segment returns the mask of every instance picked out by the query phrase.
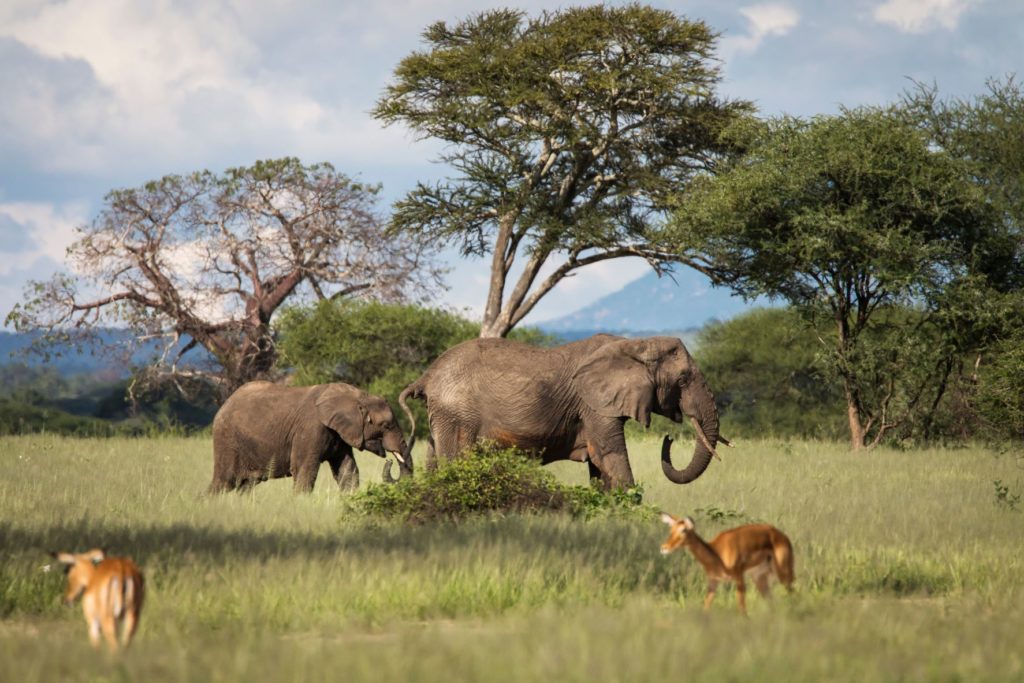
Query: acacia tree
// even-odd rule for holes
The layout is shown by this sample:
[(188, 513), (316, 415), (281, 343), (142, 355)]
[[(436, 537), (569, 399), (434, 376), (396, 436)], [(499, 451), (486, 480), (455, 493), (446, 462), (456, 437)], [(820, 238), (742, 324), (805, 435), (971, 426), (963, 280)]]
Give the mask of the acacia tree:
[(427, 235), (441, 244), (458, 246), (464, 255), (491, 256), (490, 281), (481, 330), (482, 337), (506, 336), (560, 280), (593, 263), (628, 256), (643, 257), (659, 272), (676, 260), (704, 269), (698, 254), (682, 254), (665, 249), (657, 223), (667, 197), (697, 173), (710, 170), (728, 148), (718, 135), (731, 121), (751, 110), (749, 103), (725, 101), (714, 94), (720, 75), (713, 58), (716, 36), (706, 24), (633, 3), (624, 7), (595, 6), (544, 13), (534, 19), (509, 9), (484, 12), (456, 24), (436, 23), (423, 33), (428, 48), (402, 59), (373, 113), (387, 124), (402, 123), (422, 138), (434, 138), (446, 144), (440, 157), (455, 172), (452, 178), (432, 184), (421, 183), (394, 207), (393, 228), (399, 234)]
[(764, 294), (789, 300), (817, 326), (823, 315), (835, 331), (826, 346), (828, 364), (842, 383), (853, 450), (874, 446), (924, 404), (949, 372), (948, 358), (961, 350), (949, 324), (966, 294), (988, 288), (991, 264), (1005, 263), (1018, 247), (963, 163), (931, 144), (929, 139), (899, 111), (859, 109), (808, 120), (784, 118), (766, 124), (749, 144), (749, 154), (715, 177), (692, 184), (674, 218), (682, 248), (700, 248), (737, 291), (749, 296)]
[[(411, 291), (426, 292), (437, 282), (429, 246), (421, 239), (385, 236), (375, 209), (377, 188), (355, 182), (326, 164), (304, 165), (292, 157), (229, 170), (220, 176), (206, 171), (184, 176), (172, 175), (136, 188), (110, 192), (98, 217), (79, 229), (80, 237), (68, 249), (70, 273), (59, 274), (49, 281), (29, 283), (25, 300), (6, 317), (20, 331), (43, 329), (39, 349), (45, 351), (59, 344), (92, 342), (105, 327), (127, 326), (136, 343), (159, 338), (165, 341), (160, 356), (147, 370), (151, 379), (171, 378), (184, 390), (186, 380), (215, 381), (225, 396), (243, 382), (267, 376), (277, 357), (270, 322), (281, 305), (291, 297), (343, 297), (357, 293), (385, 300), (400, 300)], [(187, 353), (204, 348), (212, 362), (182, 363)]]
[(1020, 437), (1023, 433), (1024, 397), (1024, 364), (1019, 349), (1024, 337), (1024, 212), (1024, 93), (1019, 82), (1011, 78), (990, 80), (983, 94), (965, 98), (941, 98), (937, 87), (920, 84), (904, 96), (902, 104), (909, 121), (925, 132), (933, 145), (958, 159), (968, 167), (970, 174), (999, 218), (1007, 237), (1018, 247), (1003, 249), (1000, 259), (988, 258), (986, 281), (995, 285), (981, 290), (964, 288), (953, 293), (962, 300), (949, 308), (957, 314), (949, 317), (948, 324), (959, 331), (959, 337), (970, 342), (963, 345), (964, 355), (970, 353), (966, 385), (970, 401), (980, 417), (998, 431)]

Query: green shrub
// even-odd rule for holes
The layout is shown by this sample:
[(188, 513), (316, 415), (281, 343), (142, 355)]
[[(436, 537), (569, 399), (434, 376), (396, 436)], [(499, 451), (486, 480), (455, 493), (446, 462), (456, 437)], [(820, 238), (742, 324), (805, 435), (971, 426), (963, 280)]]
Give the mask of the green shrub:
[(561, 485), (551, 473), (543, 469), (539, 459), (527, 452), (514, 448), (504, 448), (491, 444), (480, 444), (454, 459), (411, 479), (406, 478), (393, 485), (372, 485), (350, 497), (349, 505), (358, 513), (402, 518), (409, 521), (458, 520), (474, 513), (559, 512), (586, 519), (601, 515), (650, 517), (656, 510), (642, 504), (642, 491), (639, 487), (605, 493), (594, 488)]

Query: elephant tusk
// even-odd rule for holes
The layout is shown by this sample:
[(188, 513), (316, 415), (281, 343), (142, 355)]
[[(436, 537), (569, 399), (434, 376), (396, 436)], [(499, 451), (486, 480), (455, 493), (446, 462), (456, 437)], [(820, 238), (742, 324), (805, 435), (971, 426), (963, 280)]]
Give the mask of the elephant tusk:
[(405, 465), (407, 457), (411, 460), (412, 449), (415, 443), (415, 435), (411, 433), (409, 442), (407, 442), (405, 450), (401, 453), (395, 452), (396, 457), (400, 464)]
[(711, 444), (698, 421), (695, 417), (691, 416), (690, 420), (696, 431), (701, 442), (710, 452), (714, 457), (720, 461), (722, 461), (721, 457), (719, 456), (714, 448)]
[(726, 445), (726, 446), (731, 448), (735, 447), (733, 443), (729, 440), (723, 436), (719, 435), (718, 440), (719, 443)]

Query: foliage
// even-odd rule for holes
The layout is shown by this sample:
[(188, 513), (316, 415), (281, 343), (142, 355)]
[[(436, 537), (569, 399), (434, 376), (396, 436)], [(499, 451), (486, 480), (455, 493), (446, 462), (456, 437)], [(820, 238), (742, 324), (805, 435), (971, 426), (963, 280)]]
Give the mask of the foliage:
[(54, 407), (44, 407), (8, 398), (0, 398), (0, 435), (43, 433), (60, 434), (78, 436), (112, 436), (120, 431), (109, 422), (96, 418), (74, 415)]
[(130, 380), (109, 377), (109, 373), (63, 375), (51, 368), (10, 364), (0, 367), (0, 434), (24, 434), (42, 432), (86, 436), (140, 435), (162, 432), (184, 433), (208, 426), (216, 410), (215, 394), (209, 389), (187, 400), (168, 387), (150, 387), (136, 395), (133, 402), (127, 396)]
[(695, 356), (714, 393), (723, 422), (729, 431), (744, 435), (769, 435), (837, 438), (842, 434), (844, 405), (841, 388), (828, 378), (819, 361), (823, 348), (816, 331), (792, 308), (755, 309), (724, 322), (711, 322), (701, 329), (696, 345)]
[[(657, 269), (682, 257), (666, 252), (659, 236), (658, 221), (667, 196), (732, 149), (718, 135), (728, 124), (751, 110), (749, 103), (724, 101), (715, 92), (720, 76), (713, 58), (717, 35), (705, 24), (639, 4), (620, 7), (599, 5), (544, 12), (533, 18), (511, 9), (485, 11), (453, 24), (434, 23), (422, 34), (427, 47), (405, 57), (395, 69), (394, 79), (377, 102), (374, 115), (388, 124), (403, 123), (419, 136), (444, 142), (441, 159), (452, 167), (455, 177), (433, 184), (421, 183), (396, 205), (393, 223), (396, 234), (426, 235), (440, 244), (457, 245), (464, 254), (492, 256), (490, 285), (481, 332), (482, 336), (506, 336), (561, 279), (590, 264), (613, 258), (639, 255)], [(525, 261), (513, 286), (506, 287), (519, 258)], [(547, 264), (555, 267), (542, 281), (538, 276)]]
[[(430, 290), (437, 275), (430, 262), (431, 245), (414, 237), (384, 237), (375, 207), (378, 188), (355, 182), (326, 163), (307, 166), (292, 157), (231, 169), (220, 175), (205, 171), (182, 176), (170, 175), (135, 188), (111, 191), (98, 217), (79, 229), (79, 239), (68, 248), (70, 273), (59, 274), (49, 281), (29, 283), (24, 302), (15, 306), (6, 319), (19, 331), (45, 330), (36, 350), (45, 351), (96, 339), (105, 326), (127, 326), (139, 341), (163, 338), (168, 342), (147, 376), (155, 380), (171, 378), (184, 393), (188, 387), (182, 380), (201, 378), (219, 383), (225, 396), (242, 383), (270, 373), (276, 356), (269, 325), (277, 309), (292, 297), (346, 296), (357, 292), (393, 300)], [(186, 367), (182, 360), (197, 347), (207, 353)]]
[(924, 131), (933, 146), (943, 150), (967, 166), (971, 176), (999, 217), (1011, 247), (986, 255), (990, 286), (954, 292), (956, 297), (948, 307), (947, 324), (969, 339), (963, 351), (970, 352), (969, 380), (964, 388), (965, 400), (975, 410), (986, 432), (996, 438), (1024, 438), (1024, 339), (1020, 331), (1024, 323), (1024, 270), (1020, 245), (1024, 242), (1024, 94), (1018, 81), (1011, 77), (1003, 80), (990, 80), (985, 94), (967, 98), (941, 98), (937, 87), (921, 84), (903, 97), (907, 118)]
[(993, 483), (995, 491), (995, 499), (998, 506), (1004, 507), (1011, 511), (1017, 511), (1023, 495), (1019, 493), (1013, 493), (1010, 489), (1008, 484), (1004, 484), (1001, 479), (995, 479)]
[(567, 512), (575, 516), (589, 518), (601, 514), (646, 514), (653, 519), (654, 510), (641, 505), (642, 489), (636, 488), (609, 494), (587, 487), (568, 487), (558, 483), (552, 474), (543, 469), (538, 459), (526, 452), (515, 448), (502, 448), (495, 444), (481, 443), (459, 456), (411, 479), (403, 478), (395, 485), (372, 485), (352, 497), (350, 506), (358, 512), (399, 518), (416, 522), (439, 520), (457, 520), (476, 513), (513, 513), (555, 511)]
[[(445, 350), (463, 341), (479, 336), (480, 325), (447, 311), (416, 306), (367, 301), (328, 301), (305, 307), (290, 307), (284, 311), (277, 324), (280, 367), (292, 371), (295, 384), (305, 385), (341, 381), (351, 384), (388, 399), (396, 410), (398, 394), (419, 376)], [(511, 338), (531, 344), (546, 344), (553, 340), (534, 329), (525, 328), (512, 333)], [(408, 404), (414, 412), (421, 437), (427, 434), (426, 410), (421, 401), (412, 401)], [(405, 416), (399, 410), (399, 418), (404, 424)]]
[[(863, 108), (806, 120), (786, 117), (770, 121), (758, 130), (747, 130), (749, 153), (717, 176), (699, 179), (684, 196), (674, 218), (682, 248), (701, 249), (714, 264), (720, 278), (745, 295), (764, 294), (784, 299), (796, 307), (817, 330), (831, 326), (828, 364), (842, 383), (853, 449), (877, 445), (889, 430), (899, 427), (930, 392), (939, 392), (951, 369), (949, 358), (962, 353), (964, 340), (952, 334), (962, 327), (951, 324), (950, 315), (960, 311), (944, 299), (988, 290), (1005, 280), (1019, 248), (959, 159), (933, 147), (925, 134), (896, 110)], [(931, 366), (923, 376), (905, 372), (909, 356), (925, 349), (938, 355), (914, 369)], [(884, 322), (880, 312), (892, 311)]]
[(1024, 439), (1024, 334), (1018, 332), (992, 346), (984, 362), (980, 364), (970, 398), (973, 407), (985, 423), (987, 432), (997, 438), (1011, 437), (1019, 440)]
[(1024, 226), (1024, 92), (1016, 79), (1011, 76), (1003, 80), (993, 79), (987, 83), (987, 92), (978, 96), (963, 98), (940, 98), (938, 87), (919, 83), (903, 97), (903, 106), (910, 121), (922, 128), (934, 144), (953, 156), (970, 165), (971, 173), (994, 206), (1002, 213), (1007, 223), (1014, 225), (1018, 231)]

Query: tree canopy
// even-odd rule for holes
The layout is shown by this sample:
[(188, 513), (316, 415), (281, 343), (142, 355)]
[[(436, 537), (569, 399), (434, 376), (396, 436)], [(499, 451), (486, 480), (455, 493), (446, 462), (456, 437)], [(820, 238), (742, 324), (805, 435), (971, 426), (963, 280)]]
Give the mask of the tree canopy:
[(402, 59), (373, 113), (387, 124), (402, 123), (418, 135), (445, 143), (440, 158), (449, 165), (454, 176), (433, 184), (422, 183), (396, 204), (392, 227), (398, 234), (427, 235), (441, 244), (458, 246), (464, 255), (491, 256), (490, 282), (480, 335), (505, 337), (559, 281), (588, 265), (613, 258), (639, 256), (659, 270), (678, 260), (702, 268), (699, 256), (669, 251), (661, 241), (660, 219), (669, 197), (698, 173), (710, 170), (732, 147), (721, 140), (720, 131), (752, 109), (750, 103), (724, 100), (715, 93), (720, 77), (714, 58), (716, 35), (706, 24), (642, 5), (632, 4), (623, 7), (595, 6), (544, 12), (533, 18), (513, 9), (487, 11), (451, 25), (440, 21), (423, 32), (426, 48)]
[[(353, 181), (327, 164), (304, 165), (295, 158), (285, 158), (228, 170), (220, 176), (207, 171), (184, 175), (171, 175), (136, 188), (111, 191), (98, 217), (79, 229), (80, 238), (67, 250), (71, 273), (58, 274), (51, 281), (30, 283), (25, 302), (16, 306), (6, 318), (19, 330), (43, 329), (42, 346), (86, 342), (105, 326), (128, 326), (137, 341), (162, 338), (168, 342), (150, 369), (150, 377), (170, 377), (186, 390), (188, 381), (213, 379), (226, 394), (245, 381), (266, 376), (273, 369), (276, 353), (270, 322), (281, 305), (292, 297), (339, 297), (358, 293), (387, 300), (399, 300), (413, 293), (429, 292), (437, 280), (429, 243), (414, 236), (386, 237), (375, 207), (378, 188)], [(186, 367), (186, 354), (200, 347), (208, 353)]]
[[(901, 111), (863, 108), (806, 120), (788, 117), (770, 121), (750, 134), (748, 154), (715, 177), (703, 177), (691, 185), (673, 218), (683, 248), (701, 249), (731, 287), (747, 295), (765, 294), (789, 301), (812, 321), (829, 320), (834, 333), (827, 347), (845, 392), (852, 447), (873, 446), (927, 399), (925, 392), (943, 384), (933, 376), (922, 377), (906, 372), (908, 354), (935, 353), (934, 373), (948, 372), (948, 355), (959, 350), (950, 337), (935, 334), (945, 328), (942, 317), (956, 312), (956, 293), (984, 291), (1006, 277), (1006, 264), (1015, 262), (1020, 244), (1009, 234), (961, 160), (936, 147)], [(917, 315), (903, 315), (905, 308), (919, 311)]]

